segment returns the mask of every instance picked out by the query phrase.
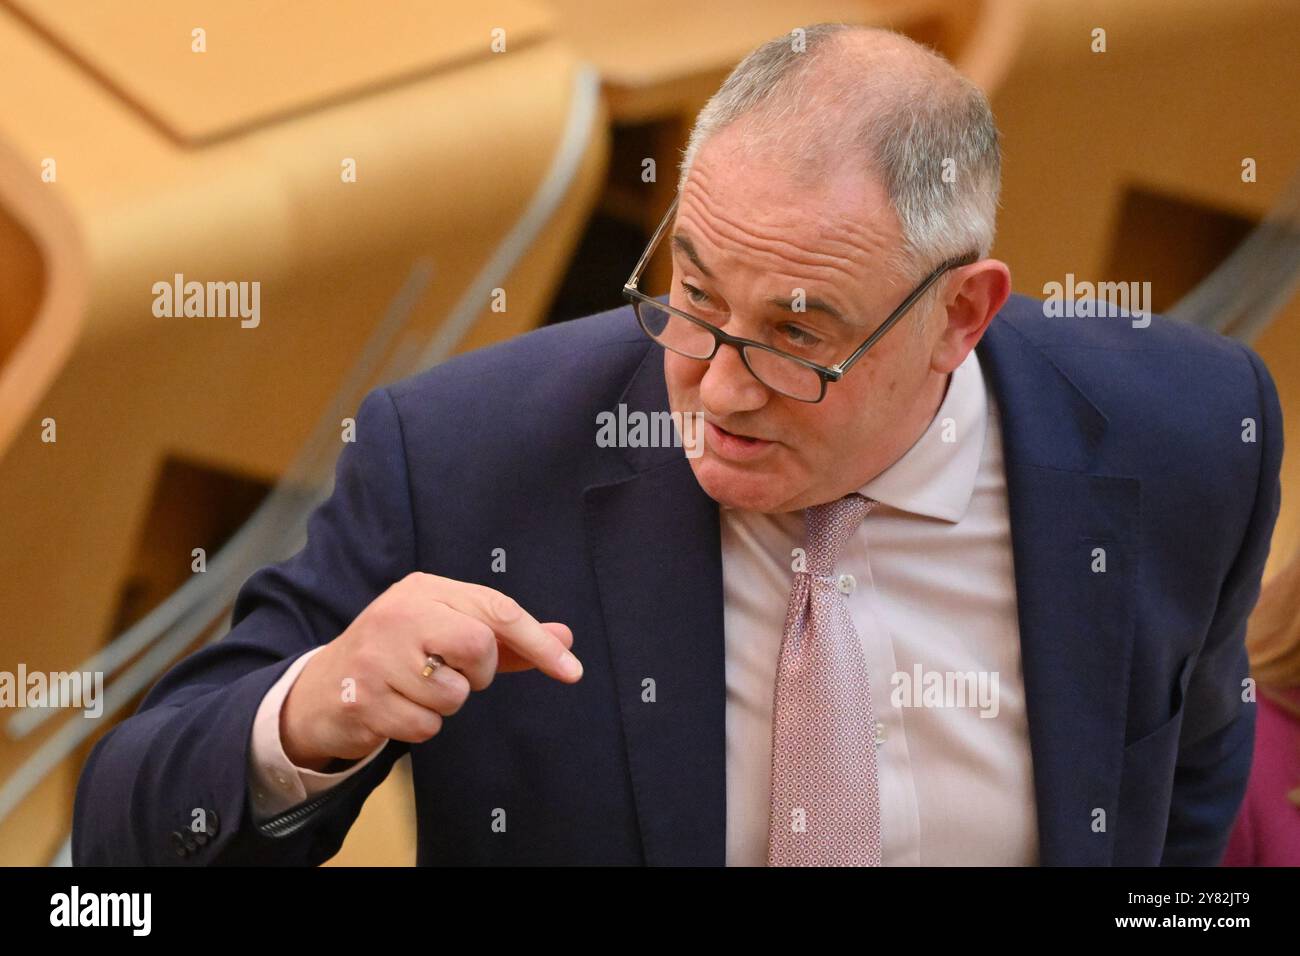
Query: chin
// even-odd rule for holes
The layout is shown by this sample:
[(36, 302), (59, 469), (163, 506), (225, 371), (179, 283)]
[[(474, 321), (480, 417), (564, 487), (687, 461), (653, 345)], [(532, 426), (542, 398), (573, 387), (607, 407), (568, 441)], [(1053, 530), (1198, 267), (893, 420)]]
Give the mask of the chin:
[(691, 460), (691, 464), (697, 481), (706, 494), (721, 505), (726, 507), (763, 512), (780, 511), (782, 503), (790, 497), (782, 485), (770, 472), (746, 470), (731, 463), (719, 461), (707, 452), (699, 458)]

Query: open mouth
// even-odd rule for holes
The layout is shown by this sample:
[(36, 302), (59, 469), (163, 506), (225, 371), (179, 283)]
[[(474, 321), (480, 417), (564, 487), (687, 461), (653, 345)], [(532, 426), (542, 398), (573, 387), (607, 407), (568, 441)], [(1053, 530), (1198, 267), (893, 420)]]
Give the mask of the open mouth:
[(775, 443), (771, 441), (730, 432), (708, 421), (707, 426), (709, 439), (716, 452), (723, 457), (737, 459), (749, 458), (761, 453)]
[(740, 441), (757, 443), (763, 440), (750, 436), (728, 431), (719, 427), (719, 431), (722, 433)]

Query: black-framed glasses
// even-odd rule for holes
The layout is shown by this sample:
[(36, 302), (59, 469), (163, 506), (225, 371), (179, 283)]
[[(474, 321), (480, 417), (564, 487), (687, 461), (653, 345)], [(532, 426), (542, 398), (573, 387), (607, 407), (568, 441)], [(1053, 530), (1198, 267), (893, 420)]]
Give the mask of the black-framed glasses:
[(885, 334), (902, 319), (929, 287), (949, 270), (975, 262), (980, 256), (974, 251), (940, 264), (903, 301), (875, 331), (842, 362), (832, 365), (823, 365), (760, 342), (731, 335), (703, 320), (649, 296), (638, 289), (641, 275), (673, 217), (680, 195), (674, 198), (623, 289), (624, 296), (631, 301), (641, 327), (652, 340), (678, 354), (704, 361), (711, 360), (724, 343), (737, 348), (746, 367), (762, 384), (783, 395), (801, 401), (815, 403), (824, 399), (827, 383), (838, 381)]

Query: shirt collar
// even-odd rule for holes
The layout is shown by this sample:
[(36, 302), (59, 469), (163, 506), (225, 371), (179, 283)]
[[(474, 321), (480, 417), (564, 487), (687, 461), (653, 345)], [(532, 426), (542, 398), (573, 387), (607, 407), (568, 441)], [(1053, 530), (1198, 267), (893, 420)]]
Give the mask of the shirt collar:
[(938, 411), (925, 432), (903, 456), (859, 489), (860, 493), (895, 509), (957, 523), (964, 516), (972, 496), (982, 457), (988, 410), (988, 402), (984, 378), (975, 349), (971, 349), (962, 364), (952, 372), (946, 394)]

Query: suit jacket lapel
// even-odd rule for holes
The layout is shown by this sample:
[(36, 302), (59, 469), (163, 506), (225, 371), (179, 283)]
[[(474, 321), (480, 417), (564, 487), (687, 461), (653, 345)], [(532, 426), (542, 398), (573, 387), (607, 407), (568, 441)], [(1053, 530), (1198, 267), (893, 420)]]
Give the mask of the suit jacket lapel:
[(1001, 315), (992, 322), (977, 349), (1001, 413), (1027, 714), (1034, 774), (1041, 864), (1106, 865), (1111, 861), (1126, 721), (1130, 659), (1135, 627), (1135, 586), (1140, 543), (1140, 480), (1098, 470), (1107, 418), (1043, 351)]
[[(587, 534), (610, 651), (646, 863), (652, 865), (723, 865), (725, 861), (726, 813), (724, 622), (718, 505), (701, 490), (682, 448), (621, 448), (626, 473), (606, 483), (590, 486), (584, 493)], [(668, 406), (660, 348), (651, 348), (621, 399), (629, 413), (662, 413)]]

